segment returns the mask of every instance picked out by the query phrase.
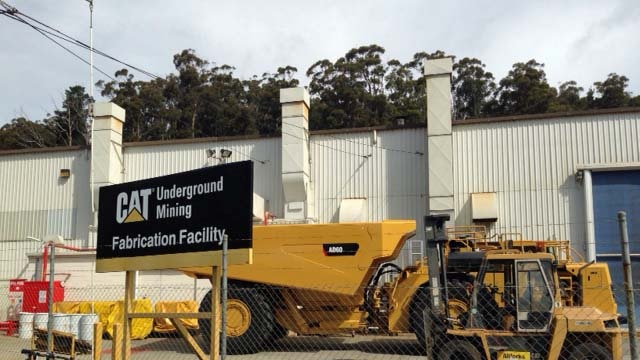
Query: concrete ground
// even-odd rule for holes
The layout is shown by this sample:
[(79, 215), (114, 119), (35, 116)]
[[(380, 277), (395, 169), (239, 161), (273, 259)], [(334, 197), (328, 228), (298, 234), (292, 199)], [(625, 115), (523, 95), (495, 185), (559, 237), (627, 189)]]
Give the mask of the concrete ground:
[[(272, 360), (375, 360), (379, 359), (390, 360), (424, 360), (420, 347), (413, 335), (408, 334), (392, 337), (385, 336), (359, 335), (352, 337), (289, 337), (273, 343), (269, 349), (257, 354), (228, 356), (228, 360), (257, 360), (261, 359)], [(150, 338), (143, 340), (133, 340), (131, 360), (189, 360), (197, 358), (186, 345), (182, 338)], [(20, 354), (21, 349), (28, 348), (30, 344), (29, 340), (12, 337), (0, 336), (0, 359), (7, 360), (25, 360), (25, 356)], [(111, 359), (111, 342), (104, 339), (101, 359)], [(628, 337), (623, 339), (623, 360), (630, 359)], [(77, 356), (77, 360), (87, 360), (92, 359), (90, 355)]]
[[(384, 336), (367, 336), (357, 335), (353, 337), (289, 337), (273, 343), (269, 349), (257, 354), (228, 356), (228, 360), (251, 360), (266, 359), (270, 360), (285, 359), (361, 360), (375, 359), (404, 360), (423, 359), (419, 346), (413, 335), (405, 335), (392, 337)], [(150, 338), (143, 340), (133, 340), (131, 360), (190, 360), (196, 358), (182, 338)], [(0, 359), (7, 360), (24, 360), (26, 356), (20, 354), (21, 349), (29, 348), (30, 344), (29, 340), (12, 337), (0, 336)], [(110, 340), (103, 340), (102, 359), (111, 359), (111, 344)], [(78, 360), (91, 360), (91, 355), (79, 355)]]

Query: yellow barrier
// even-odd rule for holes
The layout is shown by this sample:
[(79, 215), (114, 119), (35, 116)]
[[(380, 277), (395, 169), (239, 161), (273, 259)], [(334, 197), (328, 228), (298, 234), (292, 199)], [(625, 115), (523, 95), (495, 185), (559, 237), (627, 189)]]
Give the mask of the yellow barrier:
[[(87, 313), (94, 313), (98, 314), (100, 323), (102, 324), (104, 330), (109, 336), (113, 337), (113, 324), (117, 322), (123, 323), (124, 301), (97, 301), (93, 302), (87, 301), (68, 301), (55, 303), (53, 308), (54, 312), (70, 314)], [(143, 339), (147, 337), (153, 329), (153, 319), (142, 318), (132, 319), (131, 339)], [(151, 299), (135, 299), (133, 305), (133, 312), (143, 312), (148, 313), (152, 312)]]
[[(198, 306), (197, 302), (190, 300), (186, 301), (160, 301), (155, 304), (155, 313), (161, 314), (162, 313), (198, 313)], [(175, 331), (175, 328), (167, 318), (154, 318), (154, 331), (159, 332), (168, 332)], [(192, 329), (198, 329), (198, 322), (196, 318), (190, 319), (178, 319), (185, 327)]]
[(61, 302), (57, 302), (53, 304), (53, 313), (76, 314), (80, 314), (91, 313), (90, 303), (85, 301), (65, 301)]

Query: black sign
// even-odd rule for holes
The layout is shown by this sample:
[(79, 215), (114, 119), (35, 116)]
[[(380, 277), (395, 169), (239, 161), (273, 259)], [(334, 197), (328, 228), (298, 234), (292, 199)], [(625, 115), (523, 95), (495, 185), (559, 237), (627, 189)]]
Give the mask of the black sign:
[(330, 243), (328, 244), (323, 244), (323, 252), (325, 256), (355, 256), (359, 248), (359, 243)]
[(104, 187), (100, 188), (99, 201), (99, 222), (96, 259), (103, 259), (198, 252), (204, 251), (221, 250), (224, 237), (228, 236), (228, 249), (243, 249), (252, 247), (253, 165), (251, 161), (245, 161), (204, 168), (176, 174)]

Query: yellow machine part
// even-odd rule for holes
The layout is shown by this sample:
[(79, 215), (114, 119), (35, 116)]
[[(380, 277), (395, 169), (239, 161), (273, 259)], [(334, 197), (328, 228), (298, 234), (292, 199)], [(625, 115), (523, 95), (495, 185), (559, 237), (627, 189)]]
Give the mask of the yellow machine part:
[(409, 314), (410, 314), (409, 308), (415, 292), (419, 287), (428, 280), (425, 265), (415, 271), (409, 272), (405, 271), (394, 285), (393, 293), (389, 296), (391, 303), (389, 311), (389, 330), (392, 332), (410, 332)]
[(299, 334), (310, 335), (342, 333), (360, 329), (366, 320), (366, 313), (359, 307), (362, 303), (362, 295), (353, 296), (298, 289), (283, 289), (281, 293), (283, 297), (285, 308), (275, 310), (275, 314), (278, 321), (282, 326)]
[[(394, 259), (398, 256), (405, 241), (415, 230), (415, 220), (398, 220), (371, 223), (325, 224), (307, 224), (256, 226), (253, 229), (253, 263), (248, 265), (230, 265), (228, 271), (229, 278), (248, 282), (293, 288), (297, 288), (352, 296), (360, 293), (380, 264)], [(344, 244), (357, 244), (357, 250), (354, 254), (332, 256), (325, 254), (323, 245), (332, 246), (340, 246)], [(202, 277), (211, 276), (211, 269), (204, 267), (191, 267), (179, 269), (187, 274)]]
[(531, 356), (529, 352), (523, 351), (498, 351), (497, 354), (497, 360), (530, 360)]
[(617, 305), (613, 296), (612, 287), (612, 281), (607, 263), (594, 263), (590, 264), (582, 263), (571, 263), (566, 265), (567, 271), (580, 278), (582, 289), (582, 306), (596, 308), (603, 312), (613, 314), (617, 314)]

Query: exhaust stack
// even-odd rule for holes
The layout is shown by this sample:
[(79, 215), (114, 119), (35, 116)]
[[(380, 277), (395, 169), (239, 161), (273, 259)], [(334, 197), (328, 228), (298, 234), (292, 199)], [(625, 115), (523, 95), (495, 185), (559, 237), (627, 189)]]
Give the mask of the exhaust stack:
[(313, 197), (310, 180), (309, 127), (308, 121), (310, 102), (309, 92), (303, 88), (288, 88), (280, 90), (280, 101), (282, 105), (282, 181), (284, 193), (284, 219), (303, 221), (313, 217), (312, 201)]

